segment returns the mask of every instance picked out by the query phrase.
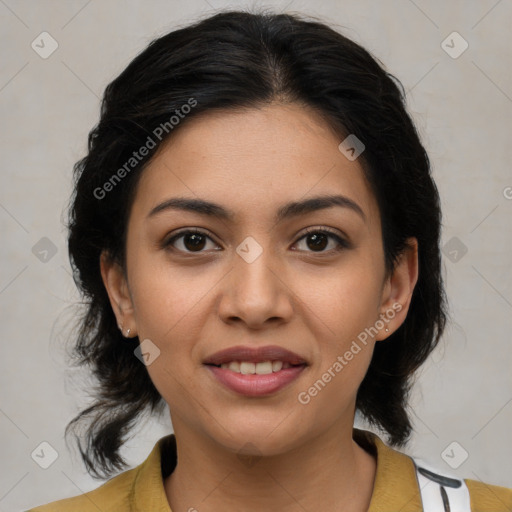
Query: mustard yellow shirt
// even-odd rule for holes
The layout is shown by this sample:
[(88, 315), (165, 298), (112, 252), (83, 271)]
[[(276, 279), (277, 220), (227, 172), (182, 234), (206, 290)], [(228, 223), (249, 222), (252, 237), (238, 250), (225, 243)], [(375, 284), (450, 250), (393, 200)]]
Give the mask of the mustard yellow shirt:
[[(173, 433), (162, 438), (158, 441), (145, 461), (135, 468), (126, 471), (112, 478), (96, 489), (82, 495), (54, 502), (31, 509), (28, 512), (172, 512), (166, 497), (162, 480), (173, 471), (176, 465), (176, 441)], [(363, 448), (377, 458), (377, 466), (373, 492), (368, 512), (422, 512), (421, 499), (414, 463), (410, 457), (386, 445), (378, 436), (371, 432), (354, 428), (353, 433), (354, 440)], [(512, 512), (512, 489), (488, 484), (476, 480), (464, 479), (469, 490), (472, 512)]]

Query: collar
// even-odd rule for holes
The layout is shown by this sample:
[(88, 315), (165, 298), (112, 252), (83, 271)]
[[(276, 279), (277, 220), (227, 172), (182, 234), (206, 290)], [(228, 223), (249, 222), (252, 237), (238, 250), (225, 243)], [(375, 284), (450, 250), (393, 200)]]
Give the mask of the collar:
[[(408, 456), (387, 446), (377, 435), (369, 431), (353, 428), (353, 438), (358, 444), (377, 459), (377, 467), (372, 496), (368, 512), (387, 512), (391, 510), (400, 510), (400, 512), (422, 512), (421, 499), (413, 460)], [(168, 503), (163, 484), (163, 480), (175, 469), (177, 461), (176, 439), (173, 433), (162, 438), (158, 441), (145, 461), (135, 469), (135, 478), (130, 491), (130, 501), (134, 504), (136, 512), (145, 512), (149, 510), (156, 512), (172, 512)]]
[(404, 512), (422, 512), (423, 508), (414, 463), (412, 458), (388, 446), (375, 434), (369, 431), (353, 428), (353, 438), (358, 444), (377, 459), (377, 466), (372, 496), (369, 507), (368, 512), (386, 512), (393, 510)]

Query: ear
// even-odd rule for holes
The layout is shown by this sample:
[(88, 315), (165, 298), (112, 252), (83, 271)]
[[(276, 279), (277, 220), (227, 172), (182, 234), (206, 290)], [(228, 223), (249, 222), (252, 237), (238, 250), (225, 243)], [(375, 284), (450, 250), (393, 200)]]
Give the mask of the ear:
[[(107, 291), (112, 308), (116, 317), (118, 326), (121, 330), (123, 335), (130, 338), (137, 334), (136, 325), (134, 315), (134, 309), (132, 300), (125, 274), (121, 266), (116, 262), (104, 251), (103, 251), (100, 257), (100, 265), (102, 280)], [(127, 334), (128, 328), (130, 332)]]
[[(386, 338), (399, 328), (405, 320), (409, 308), (413, 293), (418, 277), (418, 243), (416, 238), (408, 238), (406, 247), (400, 256), (392, 273), (386, 280), (384, 285), (381, 299), (380, 316), (385, 325), (376, 337), (376, 340), (382, 340)], [(386, 326), (390, 331), (385, 332)]]

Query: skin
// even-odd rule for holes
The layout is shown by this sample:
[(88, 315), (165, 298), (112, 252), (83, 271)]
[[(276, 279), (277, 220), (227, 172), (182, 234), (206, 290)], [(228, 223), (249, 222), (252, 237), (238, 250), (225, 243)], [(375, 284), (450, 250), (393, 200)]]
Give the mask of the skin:
[[(141, 176), (128, 222), (126, 272), (104, 255), (101, 262), (103, 279), (119, 324), (141, 340), (150, 339), (161, 353), (147, 368), (152, 381), (169, 406), (178, 449), (178, 466), (163, 483), (172, 511), (262, 511), (343, 510), (347, 512), (366, 511), (371, 500), (377, 461), (352, 440), (356, 393), (370, 362), (375, 343), (382, 342), (404, 322), (418, 274), (417, 243), (413, 238), (393, 273), (386, 276), (379, 209), (358, 161), (350, 161), (337, 149), (341, 140), (314, 111), (296, 104), (273, 104), (255, 110), (207, 113), (183, 125), (159, 150)], [(262, 346), (276, 344), (299, 354), (310, 363), (297, 379), (273, 395), (259, 398), (242, 396), (221, 385), (202, 363), (207, 356), (234, 345)], [(398, 303), (403, 308), (379, 332), (306, 406), (297, 400), (299, 392), (306, 391), (349, 348), (358, 335)], [(366, 219), (348, 207), (333, 206), (275, 223), (274, 214), (282, 204), (328, 194), (342, 194), (359, 205)], [(235, 212), (232, 220), (220, 219), (192, 212), (168, 209), (150, 216), (151, 209), (168, 199), (181, 196), (209, 200)], [(309, 228), (329, 228), (351, 244), (337, 252), (337, 241), (329, 237), (319, 250), (303, 232)], [(198, 249), (184, 236), (165, 248), (164, 242), (184, 227), (209, 231)], [(262, 255), (249, 264), (235, 250), (248, 235), (261, 245)]]

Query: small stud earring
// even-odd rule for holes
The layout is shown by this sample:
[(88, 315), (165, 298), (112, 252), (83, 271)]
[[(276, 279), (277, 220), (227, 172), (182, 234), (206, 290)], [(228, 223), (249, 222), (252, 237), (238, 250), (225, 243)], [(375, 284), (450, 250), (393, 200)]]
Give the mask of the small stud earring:
[(389, 332), (389, 330), (386, 326), (385, 331), (385, 332)]
[(127, 329), (126, 332), (125, 337), (129, 337), (129, 336), (131, 329)]

